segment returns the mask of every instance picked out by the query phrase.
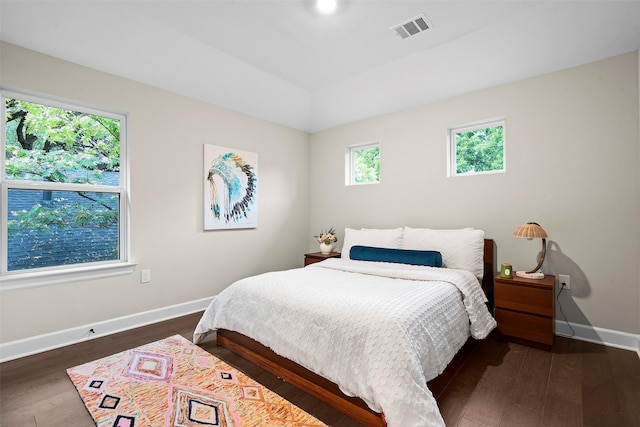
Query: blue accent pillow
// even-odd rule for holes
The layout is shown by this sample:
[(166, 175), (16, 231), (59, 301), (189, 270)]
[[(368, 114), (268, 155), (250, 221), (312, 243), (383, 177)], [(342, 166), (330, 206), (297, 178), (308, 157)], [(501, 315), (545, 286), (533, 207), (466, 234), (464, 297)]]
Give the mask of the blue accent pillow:
[(442, 267), (442, 256), (440, 252), (427, 250), (411, 250), (374, 247), (357, 245), (351, 247), (349, 257), (354, 260), (385, 262), (397, 263), (437, 267)]

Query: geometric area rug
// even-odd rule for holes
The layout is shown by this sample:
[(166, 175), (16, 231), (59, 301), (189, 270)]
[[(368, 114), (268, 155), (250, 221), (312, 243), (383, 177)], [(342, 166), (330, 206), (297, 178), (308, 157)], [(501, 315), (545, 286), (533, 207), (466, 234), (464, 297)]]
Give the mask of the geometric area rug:
[(68, 369), (67, 373), (98, 427), (191, 427), (214, 426), (231, 427), (250, 426), (307, 427), (326, 426), (322, 422), (247, 376), (179, 335), (168, 338)]

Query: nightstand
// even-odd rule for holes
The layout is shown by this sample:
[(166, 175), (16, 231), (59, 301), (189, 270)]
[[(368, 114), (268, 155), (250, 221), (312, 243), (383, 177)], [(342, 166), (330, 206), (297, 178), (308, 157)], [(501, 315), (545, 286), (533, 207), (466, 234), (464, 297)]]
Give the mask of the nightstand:
[(315, 252), (313, 253), (309, 253), (305, 254), (304, 265), (307, 266), (307, 265), (322, 261), (328, 258), (341, 258), (341, 252), (332, 252), (326, 255), (319, 252)]
[(542, 279), (530, 279), (515, 277), (511, 279), (502, 278), (498, 274), (494, 279), (494, 312), (497, 323), (498, 333), (505, 338), (550, 350), (554, 344), (555, 330), (554, 311), (555, 291), (555, 276), (547, 275)]

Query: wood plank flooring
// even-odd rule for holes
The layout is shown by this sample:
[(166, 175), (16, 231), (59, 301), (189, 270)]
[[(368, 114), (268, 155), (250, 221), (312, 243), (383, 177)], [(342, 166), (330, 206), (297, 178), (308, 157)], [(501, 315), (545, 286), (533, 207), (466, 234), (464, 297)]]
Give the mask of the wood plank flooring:
[[(429, 386), (437, 400), (447, 426), (640, 426), (640, 360), (634, 352), (558, 337), (552, 353), (490, 337), (480, 342), (469, 342), (443, 375), (430, 382)], [(94, 424), (66, 373), (67, 368), (179, 333), (189, 340), (200, 315), (199, 313), (0, 364), (0, 427), (88, 427)], [(331, 426), (340, 427), (362, 426), (317, 400), (215, 344), (213, 337), (201, 344), (206, 350), (229, 363)]]

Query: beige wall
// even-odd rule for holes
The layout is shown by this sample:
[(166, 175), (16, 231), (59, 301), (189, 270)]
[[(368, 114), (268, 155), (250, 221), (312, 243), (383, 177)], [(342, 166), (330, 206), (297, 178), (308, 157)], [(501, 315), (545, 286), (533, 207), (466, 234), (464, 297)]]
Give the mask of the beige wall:
[[(543, 270), (550, 274), (571, 274), (572, 295), (561, 295), (562, 308), (571, 322), (636, 334), (640, 332), (640, 276), (637, 266), (640, 259), (640, 161), (638, 71), (638, 56), (635, 52), (602, 61), (327, 130), (311, 135), (310, 194), (310, 230), (326, 227), (394, 227), (403, 225), (442, 228), (471, 226), (484, 229), (497, 243), (498, 263), (511, 262), (515, 269), (529, 269), (535, 265), (541, 242), (515, 238), (510, 235), (518, 225), (528, 221), (538, 221), (549, 233), (548, 255)], [(471, 177), (447, 178), (446, 173), (447, 128), (498, 116), (506, 117), (506, 173)], [(381, 143), (381, 184), (344, 187), (344, 146), (373, 140)]]
[[(131, 196), (131, 259), (139, 264), (134, 274), (112, 278), (0, 292), (0, 340), (5, 342), (83, 325), (208, 297), (216, 294), (235, 279), (259, 272), (301, 266), (308, 241), (308, 134), (240, 114), (3, 43), (0, 82), (4, 87), (21, 88), (128, 112)], [(203, 147), (204, 143), (220, 145), (257, 152), (259, 157), (259, 223), (257, 229), (203, 232)], [(140, 269), (151, 269), (152, 282), (144, 285), (139, 282)]]
[[(22, 88), (129, 112), (129, 136), (131, 167), (131, 233), (132, 259), (140, 264), (132, 276), (0, 292), (0, 343), (35, 336), (212, 296), (237, 278), (264, 271), (300, 266), (303, 252), (317, 249), (310, 236), (322, 228), (420, 226), (441, 228), (471, 226), (482, 228), (498, 245), (498, 263), (511, 262), (518, 270), (533, 267), (540, 243), (513, 238), (510, 232), (528, 219), (540, 222), (550, 235), (545, 272), (572, 276), (572, 295), (561, 295), (564, 310), (571, 322), (638, 334), (640, 330), (640, 221), (640, 116), (638, 54), (634, 53), (356, 123), (311, 135), (307, 134), (2, 43), (0, 85)], [(260, 177), (259, 228), (252, 230), (202, 232), (202, 146), (205, 142), (258, 152)], [(504, 115), (507, 121), (507, 173), (473, 177), (446, 178), (446, 129), (451, 126)], [(355, 187), (344, 187), (344, 150), (346, 145), (378, 139), (382, 150), (382, 184)], [(143, 268), (152, 270), (152, 283), (139, 284), (139, 271)]]

